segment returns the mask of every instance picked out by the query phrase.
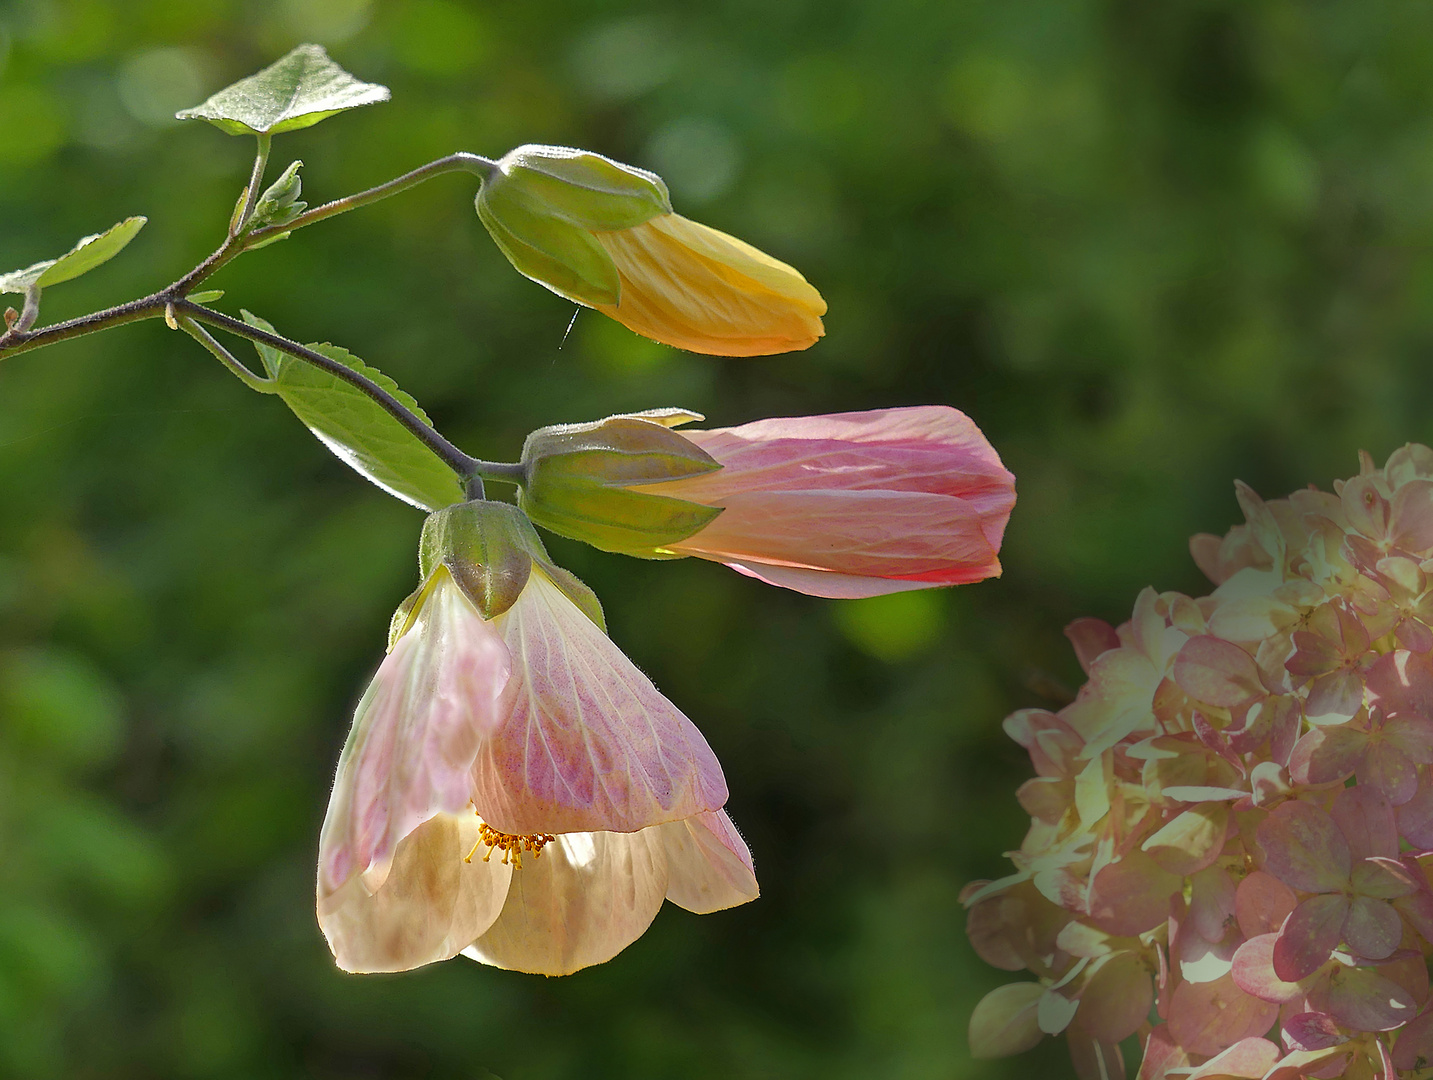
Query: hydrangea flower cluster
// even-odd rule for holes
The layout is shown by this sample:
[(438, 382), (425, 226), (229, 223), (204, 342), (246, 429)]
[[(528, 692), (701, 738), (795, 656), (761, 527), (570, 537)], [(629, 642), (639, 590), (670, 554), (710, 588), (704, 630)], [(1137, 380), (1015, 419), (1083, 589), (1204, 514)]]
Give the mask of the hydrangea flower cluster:
[(1023, 709), (1004, 720), (1005, 731), (1029, 753), (1037, 774), (1017, 791), (1032, 821), (1009, 877), (966, 887), (967, 933), (978, 955), (996, 967), (1035, 975), (987, 994), (970, 1017), (970, 1048), (979, 1057), (1026, 1051), (1047, 1035), (1064, 1035), (1081, 1080), (1124, 1077), (1120, 1043), (1136, 1037), (1144, 1050), (1138, 1080), (1241, 1078), (1404, 1078), (1433, 1076), (1433, 1024), (1427, 960), (1433, 951), (1433, 449), (1408, 444), (1378, 469), (1366, 454), (1354, 478), (1266, 503), (1245, 485), (1235, 485), (1246, 520), (1223, 537), (1195, 536), (1190, 551), (1217, 588), (1202, 598), (1144, 590), (1125, 625), (1080, 618), (1066, 630), (1089, 680), (1062, 710)]

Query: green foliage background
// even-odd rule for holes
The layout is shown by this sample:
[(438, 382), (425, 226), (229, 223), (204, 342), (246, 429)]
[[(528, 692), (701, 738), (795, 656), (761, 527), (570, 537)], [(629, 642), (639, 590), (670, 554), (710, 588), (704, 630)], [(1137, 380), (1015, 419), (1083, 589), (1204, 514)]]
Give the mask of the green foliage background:
[(250, 395), (189, 340), (154, 321), (4, 362), (0, 380), (0, 1075), (33, 1078), (979, 1078), (1070, 1075), (1059, 1043), (1014, 1062), (971, 1062), (964, 1027), (973, 1003), (1002, 980), (967, 949), (956, 893), (968, 879), (996, 875), (1024, 829), (1013, 793), (1029, 766), (998, 729), (1008, 710), (1054, 699), (1080, 677), (1059, 630), (1080, 613), (1123, 620), (1142, 585), (1201, 591), (1185, 538), (1233, 524), (1235, 476), (1271, 496), (1356, 471), (1355, 454), (1433, 438), (1429, 364), (1433, 328), (1433, 13), (1418, 3), (1212, 0), (652, 0), (0, 0), (0, 267), (25, 266), (133, 213), (152, 223), (117, 261), (46, 296), (47, 321), (138, 295), (172, 279), (216, 245), (247, 169), (251, 142), (165, 117), (308, 39), (361, 77), (392, 86), (394, 100), (276, 140), (275, 169), (301, 156), (311, 203), (364, 187), (458, 148), (496, 155), (525, 140), (585, 146), (664, 173), (678, 208), (798, 264), (830, 300), (829, 336), (809, 352), (771, 360), (716, 360), (672, 352), (583, 311), (563, 344), (572, 307), (509, 270), (472, 213), (472, 179), (453, 175), (245, 258), (213, 282), (297, 340), (334, 340), (396, 377), (469, 452), (511, 459), (531, 427), (668, 404), (703, 410), (713, 422), (920, 402), (950, 402), (977, 418), (1020, 479), (1002, 581), (842, 606), (766, 588), (709, 563), (643, 564), (554, 540), (553, 553), (602, 595), (614, 637), (702, 727), (721, 757), (765, 890), (759, 903), (702, 919), (668, 907), (645, 937), (610, 964), (558, 981), (494, 971), (461, 960), (397, 977), (346, 977), (334, 969), (311, 914), (314, 849), (334, 761), (360, 688), (380, 657), (388, 614), (412, 586), (419, 515), (349, 473), (273, 399)]

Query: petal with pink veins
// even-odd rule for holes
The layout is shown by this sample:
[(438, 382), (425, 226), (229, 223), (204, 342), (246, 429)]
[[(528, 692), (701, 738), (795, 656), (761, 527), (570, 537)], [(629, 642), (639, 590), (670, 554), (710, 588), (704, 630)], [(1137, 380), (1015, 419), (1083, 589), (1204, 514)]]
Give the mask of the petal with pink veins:
[(474, 767), (474, 803), (480, 815), (496, 829), (513, 834), (601, 831), (628, 832), (722, 808), (728, 794), (718, 761), (699, 731), (536, 565), (515, 605), (496, 619), (514, 661), (503, 703), (507, 711), (503, 723), (482, 745)]
[(509, 678), (510, 658), (506, 645), (460, 591), (445, 569), (437, 570), (416, 609), (413, 625), (395, 643), (361, 700), (342, 753), (320, 840), (319, 893), (336, 891), (354, 874), (361, 874), (369, 893), (376, 893), (386, 879), (396, 846), (423, 822), (440, 813), (457, 814), (468, 809), (472, 793), (471, 771), (482, 741), (500, 723), (499, 700)]

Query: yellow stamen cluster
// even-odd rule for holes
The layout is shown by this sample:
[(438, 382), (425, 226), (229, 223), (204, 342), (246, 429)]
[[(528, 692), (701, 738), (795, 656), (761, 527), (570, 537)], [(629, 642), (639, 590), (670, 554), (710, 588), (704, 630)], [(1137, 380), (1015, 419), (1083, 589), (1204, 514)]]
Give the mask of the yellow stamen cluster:
[(493, 829), (485, 823), (479, 822), (479, 840), (465, 858), (465, 862), (470, 862), (479, 848), (484, 846), (488, 849), (482, 858), (482, 862), (488, 862), (494, 850), (501, 850), (503, 864), (511, 863), (521, 869), (523, 852), (529, 852), (538, 859), (544, 846), (555, 841), (555, 836), (550, 834), (507, 834)]

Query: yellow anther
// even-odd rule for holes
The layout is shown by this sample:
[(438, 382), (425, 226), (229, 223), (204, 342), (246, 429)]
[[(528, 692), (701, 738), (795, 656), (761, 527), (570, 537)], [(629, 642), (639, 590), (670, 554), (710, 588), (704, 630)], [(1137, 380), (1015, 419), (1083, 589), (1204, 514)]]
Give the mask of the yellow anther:
[(556, 841), (553, 834), (507, 834), (493, 829), (485, 823), (479, 822), (479, 839), (465, 858), (464, 862), (470, 862), (479, 847), (488, 847), (481, 861), (488, 862), (494, 850), (501, 850), (503, 864), (510, 864), (520, 869), (522, 865), (522, 852), (529, 852), (536, 858), (540, 857), (542, 850), (547, 844)]

